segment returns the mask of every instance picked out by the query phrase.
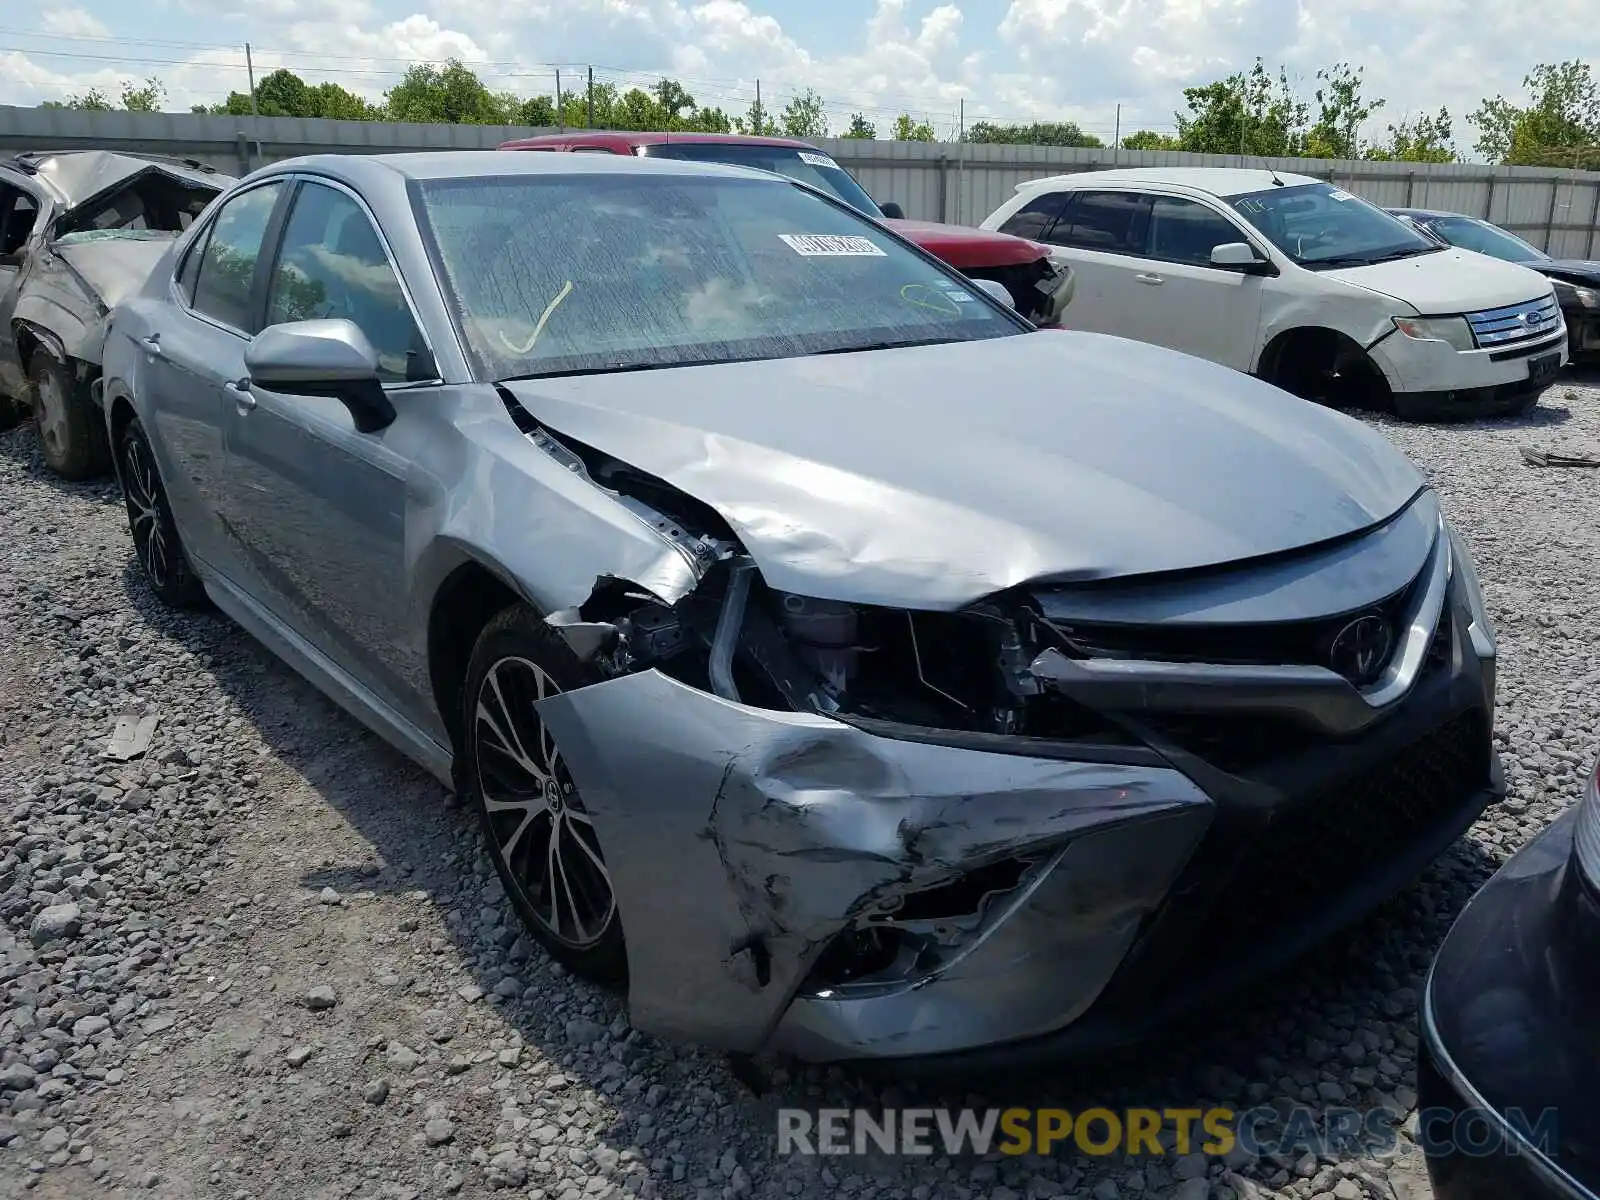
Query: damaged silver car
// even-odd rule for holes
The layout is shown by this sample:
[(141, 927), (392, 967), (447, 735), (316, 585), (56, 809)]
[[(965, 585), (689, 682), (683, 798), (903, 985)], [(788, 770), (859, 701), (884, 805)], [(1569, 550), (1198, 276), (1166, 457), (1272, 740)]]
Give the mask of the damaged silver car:
[(1364, 425), (1226, 369), (1143, 343), (1034, 327), (887, 228), (782, 177), (705, 164), (599, 156), (474, 153), (304, 158), (261, 169), (235, 188), (115, 313), (106, 354), (106, 414), (139, 561), (158, 596), (180, 606), (207, 598), (478, 809), (495, 864), (520, 915), (550, 953), (577, 971), (626, 989), (635, 1028), (746, 1053), (770, 1048), (815, 1060), (955, 1060), (1074, 1052), (1126, 1041), (1295, 955), (1409, 883), (1504, 789), (1490, 745), (1496, 644), (1470, 560), (1421, 475)]
[(119, 299), (138, 290), (173, 241), (232, 180), (197, 161), (142, 157), (100, 151), (28, 152), (0, 162), (0, 428), (9, 427), (32, 411), (37, 419), (41, 452), (49, 468), (70, 479), (83, 479), (109, 469), (103, 419), (94, 398), (107, 316)]

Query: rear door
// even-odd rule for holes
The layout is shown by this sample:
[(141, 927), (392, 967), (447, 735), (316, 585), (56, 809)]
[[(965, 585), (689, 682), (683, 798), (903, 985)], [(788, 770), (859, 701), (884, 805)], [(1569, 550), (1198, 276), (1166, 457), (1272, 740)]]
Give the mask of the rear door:
[(1253, 364), (1258, 341), (1264, 277), (1210, 265), (1210, 256), (1216, 245), (1243, 242), (1253, 244), (1253, 238), (1221, 212), (1196, 199), (1172, 195), (1152, 195), (1138, 280), (1158, 299), (1139, 308), (1132, 316), (1134, 336), (1248, 372)]
[(153, 445), (186, 548), (219, 573), (239, 584), (246, 584), (251, 574), (227, 528), (222, 511), (224, 468), (222, 422), (239, 394), (237, 383), (245, 376), (244, 353), (249, 340), (258, 330), (264, 270), (260, 270), (263, 247), (280, 219), (287, 182), (274, 180), (231, 195), (186, 251), (175, 278), (171, 302), (152, 308), (148, 328), (137, 335), (145, 356), (140, 397), (154, 429)]
[(1149, 205), (1149, 197), (1125, 190), (1085, 190), (1068, 191), (1069, 202), (1048, 232), (1047, 243), (1061, 248), (1061, 256), (1078, 276), (1071, 305), (1069, 323), (1076, 329), (1148, 340), (1147, 333), (1160, 325), (1163, 296), (1142, 277), (1146, 266), (1136, 255), (1142, 250)]

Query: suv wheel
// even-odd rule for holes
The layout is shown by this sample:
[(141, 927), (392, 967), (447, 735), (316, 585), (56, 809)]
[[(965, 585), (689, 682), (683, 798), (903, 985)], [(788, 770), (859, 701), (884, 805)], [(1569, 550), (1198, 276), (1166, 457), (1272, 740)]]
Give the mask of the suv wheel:
[(39, 446), (46, 463), (53, 472), (69, 480), (84, 480), (103, 474), (110, 464), (103, 416), (84, 388), (77, 386), (66, 366), (40, 350), (35, 350), (29, 372), (33, 393)]
[(187, 558), (172, 515), (151, 447), (138, 419), (134, 417), (120, 435), (118, 449), (125, 503), (138, 562), (153, 592), (163, 604), (177, 608), (194, 608), (205, 604), (206, 595)]

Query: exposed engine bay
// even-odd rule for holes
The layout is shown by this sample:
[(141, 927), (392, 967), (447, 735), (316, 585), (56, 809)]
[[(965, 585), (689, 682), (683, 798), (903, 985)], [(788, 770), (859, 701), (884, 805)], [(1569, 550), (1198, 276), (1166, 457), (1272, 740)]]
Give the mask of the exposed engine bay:
[(1019, 599), (1000, 599), (954, 613), (902, 610), (821, 599), (770, 589), (719, 515), (661, 481), (579, 443), (536, 428), (528, 434), (537, 446), (610, 492), (679, 548), (701, 577), (700, 588), (673, 606), (619, 580), (604, 580), (581, 609), (551, 616), (576, 652), (610, 677), (650, 668), (724, 698), (767, 708), (820, 713), (840, 720), (1027, 738), (1062, 738), (1110, 732), (1105, 722), (1042, 686), (1028, 668), (1045, 648), (1071, 651), (1070, 643)]

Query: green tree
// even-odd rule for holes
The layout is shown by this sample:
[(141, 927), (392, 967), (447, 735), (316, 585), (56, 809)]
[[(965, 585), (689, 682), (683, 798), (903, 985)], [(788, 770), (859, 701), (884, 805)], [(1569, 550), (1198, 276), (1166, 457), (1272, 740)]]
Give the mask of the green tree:
[(650, 89), (654, 99), (669, 121), (667, 128), (677, 128), (692, 120), (698, 106), (695, 100), (678, 81), (668, 78), (663, 78)]
[(1121, 144), (1122, 148), (1132, 150), (1176, 151), (1181, 149), (1181, 144), (1178, 138), (1150, 130), (1142, 130), (1123, 137)]
[(891, 136), (892, 140), (932, 142), (936, 140), (935, 133), (930, 123), (915, 121), (910, 114), (902, 113), (895, 120)]
[(148, 77), (142, 85), (124, 84), (121, 93), (121, 104), (123, 109), (130, 112), (141, 112), (146, 113), (159, 112), (166, 99), (166, 91), (163, 84), (156, 77)]
[(390, 120), (404, 122), (462, 124), (511, 124), (514, 114), (507, 111), (503, 98), (492, 93), (477, 75), (459, 60), (452, 58), (442, 68), (432, 64), (417, 64), (408, 69), (401, 82), (386, 94), (386, 109)]
[(1177, 114), (1180, 148), (1190, 152), (1268, 156), (1293, 156), (1303, 152), (1309, 106), (1295, 94), (1282, 67), (1274, 78), (1259, 57), (1249, 72), (1239, 72), (1215, 83), (1183, 90), (1189, 112)]
[[(592, 127), (598, 129), (611, 128), (614, 122), (614, 112), (619, 98), (615, 84), (601, 82), (594, 84), (592, 91), (594, 121)], [(592, 92), (586, 87), (563, 95), (561, 123), (568, 127), (579, 128), (589, 128), (589, 102)]]
[(770, 136), (778, 133), (778, 125), (758, 97), (753, 101), (744, 116), (734, 118), (733, 123), (738, 133), (759, 136)]
[(866, 119), (863, 113), (856, 113), (852, 115), (848, 129), (843, 134), (843, 138), (866, 140), (874, 140), (877, 136), (876, 127)]
[(519, 104), (516, 110), (514, 123), (534, 127), (555, 127), (559, 122), (554, 102), (550, 96), (536, 96), (523, 101)]
[(1383, 99), (1368, 99), (1363, 92), (1363, 68), (1351, 68), (1348, 64), (1340, 63), (1333, 67), (1317, 71), (1318, 86), (1313, 94), (1318, 117), (1308, 133), (1303, 153), (1310, 157), (1352, 159), (1361, 157), (1363, 149), (1360, 138), (1360, 131), (1372, 114), (1385, 105)]
[(698, 108), (683, 120), (682, 128), (697, 132), (722, 133), (732, 133), (734, 121), (719, 107), (711, 108)]
[(674, 123), (673, 117), (659, 102), (655, 96), (635, 87), (623, 94), (614, 106), (611, 116), (611, 127), (624, 130), (655, 131), (670, 129)]
[(781, 124), (785, 136), (805, 140), (814, 140), (828, 136), (828, 123), (823, 99), (815, 90), (808, 88), (790, 99), (781, 113)]
[[(376, 106), (332, 81), (311, 86), (292, 71), (279, 69), (262, 78), (256, 85), (255, 110), (259, 115), (354, 120), (382, 120), (386, 114), (381, 106)], [(225, 100), (208, 108), (197, 106), (194, 110), (220, 115), (247, 116), (253, 114), (250, 94), (234, 91)]]
[(1099, 147), (1104, 144), (1098, 137), (1084, 132), (1075, 122), (1054, 122), (1023, 124), (1000, 124), (978, 121), (966, 130), (966, 140), (975, 143), (988, 143), (1077, 147)]
[(1585, 158), (1600, 142), (1600, 88), (1589, 64), (1581, 60), (1570, 60), (1555, 64), (1540, 64), (1522, 81), (1531, 101), (1523, 108), (1499, 96), (1486, 100), (1467, 119), (1479, 131), (1475, 148), (1488, 159), (1504, 164), (1529, 165), (1563, 161), (1570, 164)]
[(68, 109), (86, 111), (114, 111), (117, 107), (97, 86), (81, 94), (71, 94), (63, 101), (46, 101), (39, 107), (53, 109)]
[(1446, 108), (1441, 107), (1437, 114), (1422, 114), (1414, 118), (1408, 118), (1387, 127), (1387, 141), (1367, 149), (1365, 156), (1371, 160), (1444, 163), (1458, 161), (1453, 144), (1452, 120)]

